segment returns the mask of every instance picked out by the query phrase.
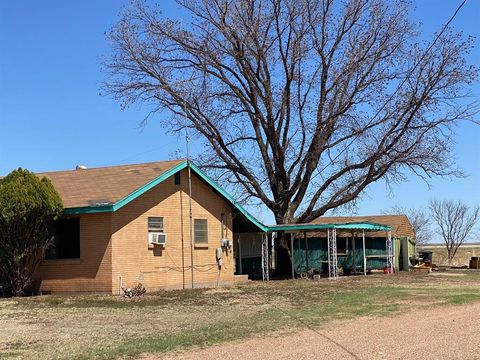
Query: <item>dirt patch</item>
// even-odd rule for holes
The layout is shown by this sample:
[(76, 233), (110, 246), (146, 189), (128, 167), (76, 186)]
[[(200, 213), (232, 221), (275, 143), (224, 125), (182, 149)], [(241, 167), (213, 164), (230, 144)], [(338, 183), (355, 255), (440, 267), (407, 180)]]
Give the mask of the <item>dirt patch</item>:
[(480, 314), (480, 302), (472, 304), (459, 306), (451, 306), (412, 312), (396, 316), (377, 318), (364, 317), (349, 321), (336, 321), (320, 329), (311, 329), (292, 334), (286, 334), (250, 339), (246, 341), (226, 344), (198, 350), (173, 354), (164, 357), (146, 356), (142, 360), (172, 359), (185, 360), (196, 359), (194, 360), (226, 358), (234, 360), (239, 359), (264, 360), (285, 359), (308, 360), (327, 358), (332, 359), (409, 359), (418, 358), (441, 359), (480, 359), (480, 326), (476, 314)]

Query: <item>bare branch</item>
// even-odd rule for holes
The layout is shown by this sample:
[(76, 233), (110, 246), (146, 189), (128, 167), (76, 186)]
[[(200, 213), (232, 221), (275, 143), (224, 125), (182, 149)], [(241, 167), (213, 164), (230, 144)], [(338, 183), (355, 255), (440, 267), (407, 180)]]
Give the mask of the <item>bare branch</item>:
[(465, 59), (472, 46), (472, 39), (452, 31), (448, 21), (430, 42), (419, 42), (419, 25), (410, 20), (410, 5), (407, 1), (355, 0), (343, 2), (331, 0), (282, 0), (258, 1), (178, 0), (192, 20), (184, 21), (163, 17), (158, 8), (139, 1), (126, 10), (108, 36), (113, 52), (104, 64), (108, 77), (104, 88), (126, 106), (136, 103), (147, 103), (169, 131), (189, 124), (203, 141), (206, 151), (197, 159), (215, 177), (237, 191), (240, 197), (262, 202), (274, 213), (277, 222), (309, 221), (327, 211), (354, 201), (372, 183), (381, 179), (399, 181), (412, 172), (427, 181), (434, 176), (461, 176), (460, 170), (454, 167), (452, 142), (455, 126), (462, 121), (474, 121), (480, 105), (468, 100), (470, 85), (478, 79), (478, 69), (467, 64)]

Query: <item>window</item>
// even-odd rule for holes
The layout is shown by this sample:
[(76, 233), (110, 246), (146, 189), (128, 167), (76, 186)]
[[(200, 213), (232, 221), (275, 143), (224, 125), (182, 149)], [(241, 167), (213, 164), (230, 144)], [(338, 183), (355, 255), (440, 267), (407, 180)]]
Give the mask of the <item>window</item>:
[(194, 219), (194, 242), (197, 244), (207, 244), (208, 242), (208, 232), (207, 219)]
[(148, 231), (151, 232), (163, 232), (163, 217), (148, 217)]
[(80, 218), (71, 218), (69, 219), (61, 219), (56, 222), (54, 226), (54, 231), (53, 244), (46, 250), (45, 259), (80, 259)]

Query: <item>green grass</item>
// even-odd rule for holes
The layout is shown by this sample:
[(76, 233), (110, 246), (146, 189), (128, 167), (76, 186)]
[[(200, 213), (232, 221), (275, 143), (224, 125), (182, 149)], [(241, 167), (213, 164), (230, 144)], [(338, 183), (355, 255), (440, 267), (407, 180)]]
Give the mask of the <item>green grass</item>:
[(278, 331), (294, 331), (308, 327), (319, 328), (335, 320), (346, 320), (362, 316), (391, 316), (410, 309), (426, 308), (431, 306), (458, 305), (480, 300), (478, 289), (480, 273), (465, 276), (449, 277), (403, 274), (391, 276), (377, 275), (362, 277), (342, 278), (335, 282), (325, 281), (274, 281), (267, 283), (256, 282), (229, 288), (174, 291), (149, 294), (145, 298), (132, 300), (111, 296), (49, 296), (0, 300), (0, 320), (7, 338), (0, 338), (0, 357), (11, 358), (43, 358), (112, 359), (122, 357), (134, 358), (143, 353), (160, 353), (212, 345)]

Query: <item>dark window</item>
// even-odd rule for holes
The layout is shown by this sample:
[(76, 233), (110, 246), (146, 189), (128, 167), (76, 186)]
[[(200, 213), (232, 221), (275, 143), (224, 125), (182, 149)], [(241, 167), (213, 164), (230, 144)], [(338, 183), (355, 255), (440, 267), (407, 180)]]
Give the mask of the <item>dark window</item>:
[(53, 243), (47, 250), (45, 254), (46, 259), (80, 259), (80, 218), (72, 218), (70, 219), (61, 219), (56, 222), (54, 229), (54, 234)]
[(208, 232), (207, 219), (194, 219), (194, 242), (196, 243), (200, 243), (204, 244), (208, 243)]
[(180, 172), (178, 172), (174, 174), (174, 181), (175, 185), (180, 185), (181, 183), (181, 176)]
[(148, 217), (148, 231), (151, 232), (162, 232), (163, 230), (163, 217)]

